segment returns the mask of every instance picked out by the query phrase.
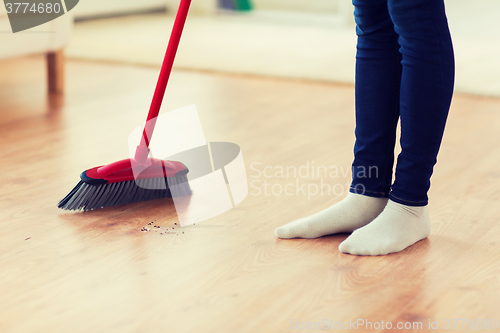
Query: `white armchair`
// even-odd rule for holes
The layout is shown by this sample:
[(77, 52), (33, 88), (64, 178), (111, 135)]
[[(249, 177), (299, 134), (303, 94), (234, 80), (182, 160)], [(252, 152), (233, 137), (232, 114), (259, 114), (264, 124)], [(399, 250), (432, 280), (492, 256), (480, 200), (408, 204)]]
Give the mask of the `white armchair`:
[(5, 6), (0, 5), (0, 46), (0, 59), (15, 57), (30, 54), (42, 53), (46, 54), (47, 61), (48, 87), (49, 93), (62, 93), (64, 90), (64, 55), (63, 48), (69, 41), (73, 24), (73, 20), (71, 12), (46, 23), (28, 30), (16, 33), (10, 33), (11, 28), (6, 11)]

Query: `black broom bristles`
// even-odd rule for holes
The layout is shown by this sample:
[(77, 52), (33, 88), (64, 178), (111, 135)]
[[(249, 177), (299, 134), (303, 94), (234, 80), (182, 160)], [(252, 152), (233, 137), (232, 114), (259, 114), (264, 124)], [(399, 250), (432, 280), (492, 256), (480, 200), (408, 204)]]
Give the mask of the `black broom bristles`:
[(164, 198), (186, 196), (192, 193), (186, 174), (165, 178), (155, 178), (136, 180), (106, 184), (93, 185), (80, 181), (66, 197), (59, 202), (58, 207), (67, 210), (86, 211), (118, 205)]

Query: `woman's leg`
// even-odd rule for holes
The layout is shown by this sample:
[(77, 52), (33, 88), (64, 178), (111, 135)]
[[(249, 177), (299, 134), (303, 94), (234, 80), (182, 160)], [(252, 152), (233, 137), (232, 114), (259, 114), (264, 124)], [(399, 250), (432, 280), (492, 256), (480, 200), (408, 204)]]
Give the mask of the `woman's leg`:
[(427, 192), (430, 186), (430, 179), (442, 138), (453, 91), (454, 75), (454, 60), (452, 44), (445, 13), (443, 0), (388, 0), (389, 12), (399, 38), (400, 50), (402, 57), (402, 72), (400, 94), (401, 140), (402, 151), (398, 157), (395, 182), (389, 195), (390, 200), (382, 213), (371, 223), (357, 230), (339, 246), (341, 252), (363, 255), (380, 255), (399, 251), (430, 235), (430, 222), (427, 206)]
[(399, 116), (401, 73), (402, 72), (401, 55), (399, 51), (398, 37), (388, 10), (387, 0), (352, 0), (355, 7), (356, 32), (358, 36), (356, 62), (355, 94), (356, 114), (356, 141), (354, 149), (353, 176), (350, 192), (376, 197), (388, 197), (392, 181), (392, 175), (394, 160), (394, 152), (397, 124)]
[(358, 39), (356, 69), (356, 130), (355, 159), (353, 165), (353, 181), (350, 194), (340, 202), (311, 216), (297, 220), (276, 229), (276, 236), (282, 238), (314, 238), (340, 232), (351, 232), (366, 225), (381, 213), (387, 203), (392, 176), (396, 127), (399, 114), (399, 92), (401, 72), (401, 56), (399, 52), (398, 38), (388, 11), (387, 0), (354, 0)]
[(403, 69), (401, 85), (401, 101), (400, 105), (401, 121), (401, 144), (402, 150), (398, 158), (396, 172), (396, 177), (390, 196), (392, 201), (411, 206), (425, 206), (428, 202), (427, 193), (430, 186), (430, 179), (440, 146), (453, 93), (454, 79), (454, 58), (451, 38), (447, 22), (443, 0), (388, 0), (390, 13), (399, 37), (400, 50), (403, 56)]

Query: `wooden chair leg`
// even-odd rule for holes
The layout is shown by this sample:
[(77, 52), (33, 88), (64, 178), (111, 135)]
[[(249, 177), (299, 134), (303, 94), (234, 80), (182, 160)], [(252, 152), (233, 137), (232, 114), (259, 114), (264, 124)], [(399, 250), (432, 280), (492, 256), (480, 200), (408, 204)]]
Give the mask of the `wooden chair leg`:
[(49, 94), (60, 94), (64, 93), (64, 64), (65, 58), (63, 49), (56, 51), (47, 53), (47, 62), (48, 84), (48, 90)]

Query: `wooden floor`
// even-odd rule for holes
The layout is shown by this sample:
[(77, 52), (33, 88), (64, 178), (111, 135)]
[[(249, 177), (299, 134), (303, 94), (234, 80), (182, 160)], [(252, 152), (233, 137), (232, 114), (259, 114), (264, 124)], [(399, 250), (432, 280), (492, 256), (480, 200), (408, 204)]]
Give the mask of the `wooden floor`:
[[(248, 197), (236, 208), (216, 217), (181, 230), (171, 200), (134, 204), (84, 213), (69, 213), (57, 209), (56, 204), (78, 181), (81, 170), (128, 157), (127, 142), (128, 133), (144, 121), (157, 76), (157, 69), (71, 61), (67, 65), (67, 95), (48, 98), (45, 93), (43, 56), (0, 61), (0, 332), (289, 332), (299, 325), (316, 322), (348, 332), (347, 322), (367, 319), (372, 325), (422, 322), (423, 328), (405, 331), (428, 332), (429, 320), (440, 325), (438, 331), (477, 332), (468, 326), (471, 320), (500, 320), (500, 121), (500, 100), (455, 95), (442, 148), (432, 181), (430, 210), (433, 229), (430, 237), (399, 253), (377, 257), (363, 257), (340, 254), (336, 246), (348, 235), (340, 234), (313, 240), (276, 240), (274, 228), (298, 217), (308, 215), (339, 201), (345, 194), (349, 174), (343, 175), (352, 161), (354, 88), (349, 86), (174, 71), (165, 101), (166, 110), (196, 103), (207, 141), (228, 141), (241, 145), (250, 185)], [(165, 234), (139, 231), (153, 221), (163, 228), (175, 228), (176, 232)], [(446, 330), (446, 319), (468, 319), (464, 329)], [(302, 178), (279, 174), (280, 167), (302, 167)], [(339, 175), (312, 175), (313, 166), (339, 170)], [(314, 195), (314, 188), (323, 181), (325, 191)], [(384, 331), (361, 326), (358, 331)], [(287, 185), (289, 195), (277, 193)], [(326, 185), (338, 194), (327, 194)]]

